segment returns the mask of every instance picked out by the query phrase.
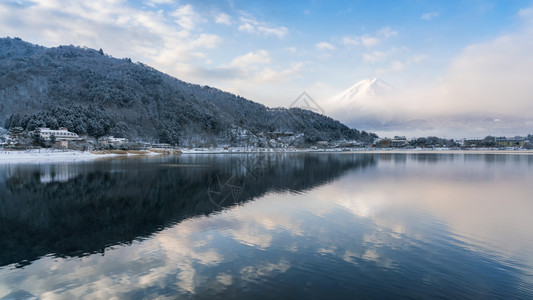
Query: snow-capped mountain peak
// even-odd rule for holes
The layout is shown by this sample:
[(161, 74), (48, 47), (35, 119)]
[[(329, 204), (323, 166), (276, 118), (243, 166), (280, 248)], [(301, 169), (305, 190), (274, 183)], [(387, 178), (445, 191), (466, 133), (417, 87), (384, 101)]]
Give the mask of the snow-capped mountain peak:
[(382, 96), (388, 92), (393, 88), (379, 78), (373, 78), (371, 79), (365, 79), (357, 82), (353, 85), (347, 89), (340, 93), (330, 99), (331, 102), (335, 102), (338, 104), (345, 104), (364, 101), (365, 99), (369, 98)]

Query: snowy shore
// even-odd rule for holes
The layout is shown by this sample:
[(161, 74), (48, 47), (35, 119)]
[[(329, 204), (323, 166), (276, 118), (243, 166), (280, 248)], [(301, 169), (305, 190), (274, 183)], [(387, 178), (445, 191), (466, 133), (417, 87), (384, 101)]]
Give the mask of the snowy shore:
[[(367, 153), (467, 153), (527, 154), (533, 155), (533, 150), (501, 149), (471, 149), (467, 150), (451, 149), (387, 149), (366, 148), (346, 149), (327, 149), (323, 150), (319, 149), (296, 149), (292, 148), (284, 149), (238, 148), (223, 149), (221, 148), (198, 148), (194, 149), (181, 149), (182, 154), (221, 154), (226, 153), (230, 154), (249, 153), (282, 153), (305, 152), (323, 152), (334, 153), (338, 152)], [(43, 149), (36, 149), (20, 151), (8, 150), (0, 149), (0, 164), (27, 163), (62, 162), (71, 162), (88, 161), (103, 158), (146, 155), (160, 155), (164, 153), (153, 152), (121, 154), (107, 153), (104, 154), (85, 151)]]
[(516, 148), (507, 148), (503, 149), (487, 148), (456, 149), (448, 148), (414, 148), (410, 149), (400, 148), (340, 148), (318, 149), (286, 148), (252, 148), (237, 147), (228, 149), (220, 148), (203, 148), (181, 149), (182, 154), (213, 154), (230, 153), (234, 154), (257, 153), (295, 153), (293, 152), (312, 153), (365, 153), (498, 153), (502, 154), (506, 153), (519, 154), (533, 154), (533, 150), (520, 149)]
[(111, 155), (96, 154), (86, 151), (78, 151), (70, 150), (66, 151), (49, 149), (35, 149), (19, 151), (0, 149), (0, 164), (19, 163), (48, 162), (68, 162), (92, 160), (93, 159), (105, 157), (109, 157)]
[(0, 164), (27, 163), (63, 162), (71, 162), (88, 161), (103, 158), (131, 156), (148, 155), (159, 155), (163, 153), (150, 152), (134, 154), (128, 153), (129, 154), (99, 153), (94, 153), (87, 151), (64, 150), (50, 149), (38, 149), (24, 150), (20, 151), (0, 149)]

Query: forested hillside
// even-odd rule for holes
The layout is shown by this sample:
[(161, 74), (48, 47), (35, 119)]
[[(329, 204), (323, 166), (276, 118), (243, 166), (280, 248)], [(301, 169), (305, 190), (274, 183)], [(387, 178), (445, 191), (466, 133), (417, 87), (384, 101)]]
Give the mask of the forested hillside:
[(21, 127), (26, 130), (32, 130), (37, 127), (66, 128), (81, 135), (99, 136), (112, 135), (147, 141), (154, 141), (182, 145), (225, 144), (236, 145), (246, 143), (262, 144), (270, 132), (285, 132), (304, 133), (301, 142), (308, 145), (320, 141), (353, 140), (370, 142), (375, 135), (349, 128), (337, 121), (323, 115), (299, 108), (283, 109), (270, 109), (263, 105), (211, 87), (192, 84), (181, 81), (141, 63), (135, 63), (128, 59), (116, 59), (99, 50), (69, 46), (50, 48), (34, 45), (17, 38), (2, 38), (0, 42), (0, 124), (6, 128)]

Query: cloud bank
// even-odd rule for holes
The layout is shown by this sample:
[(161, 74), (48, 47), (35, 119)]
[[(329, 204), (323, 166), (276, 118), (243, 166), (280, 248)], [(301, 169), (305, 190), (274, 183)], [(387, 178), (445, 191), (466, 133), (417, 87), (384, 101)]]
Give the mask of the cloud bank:
[[(415, 84), (403, 87), (397, 87), (394, 93), (360, 103), (355, 104), (348, 114), (339, 107), (331, 106), (328, 112), (353, 126), (373, 129), (384, 135), (399, 133), (418, 135), (426, 135), (433, 134), (459, 137), (463, 136), (483, 136), (491, 134), (511, 135), (533, 133), (533, 127), (533, 44), (533, 14), (528, 10), (522, 10), (519, 14), (525, 21), (526, 27), (520, 32), (499, 36), (487, 42), (469, 45), (453, 58), (443, 76), (429, 86)], [(382, 60), (388, 55), (384, 52), (375, 51), (365, 55), (365, 59), (371, 62)]]

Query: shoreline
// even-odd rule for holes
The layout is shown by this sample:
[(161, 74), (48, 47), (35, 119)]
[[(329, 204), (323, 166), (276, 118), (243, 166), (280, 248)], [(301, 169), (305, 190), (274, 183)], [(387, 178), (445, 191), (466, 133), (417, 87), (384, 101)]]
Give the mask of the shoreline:
[(48, 149), (11, 150), (0, 149), (0, 164), (38, 163), (61, 162), (78, 162), (109, 158), (135, 157), (171, 154), (163, 151), (133, 151), (129, 153), (125, 151), (121, 152), (103, 151), (86, 151), (70, 150)]
[(278, 149), (274, 148), (265, 148), (249, 149), (235, 148), (231, 149), (213, 148), (199, 148), (195, 149), (181, 149), (182, 154), (242, 154), (265, 153), (337, 153), (374, 153), (378, 154), (385, 153), (407, 153), (419, 154), (428, 153), (443, 153), (452, 154), (469, 153), (488, 154), (492, 153), (507, 154), (533, 154), (533, 149), (514, 149), (510, 148), (502, 149), (480, 148), (476, 149), (461, 149), (439, 148), (432, 149), (422, 148), (409, 149), (395, 148), (365, 148), (331, 149), (297, 149), (291, 148), (287, 149), (283, 148)]
[[(417, 149), (373, 149), (369, 148), (343, 149), (325, 149), (321, 150), (313, 149), (269, 149), (265, 148), (251, 149), (236, 148), (232, 149), (212, 148), (214, 149), (202, 148), (183, 150), (182, 148), (178, 153), (183, 154), (256, 154), (262, 153), (267, 154), (292, 153), (363, 153), (386, 154), (432, 154), (436, 153), (449, 154), (512, 154), (533, 155), (533, 150), (523, 149), (492, 149), (488, 148), (476, 149), (425, 149), (421, 148)], [(87, 151), (47, 149), (15, 150), (10, 150), (0, 149), (0, 164), (37, 163), (60, 162), (78, 162), (109, 158), (139, 157), (161, 155), (170, 155), (177, 150), (131, 151)]]

